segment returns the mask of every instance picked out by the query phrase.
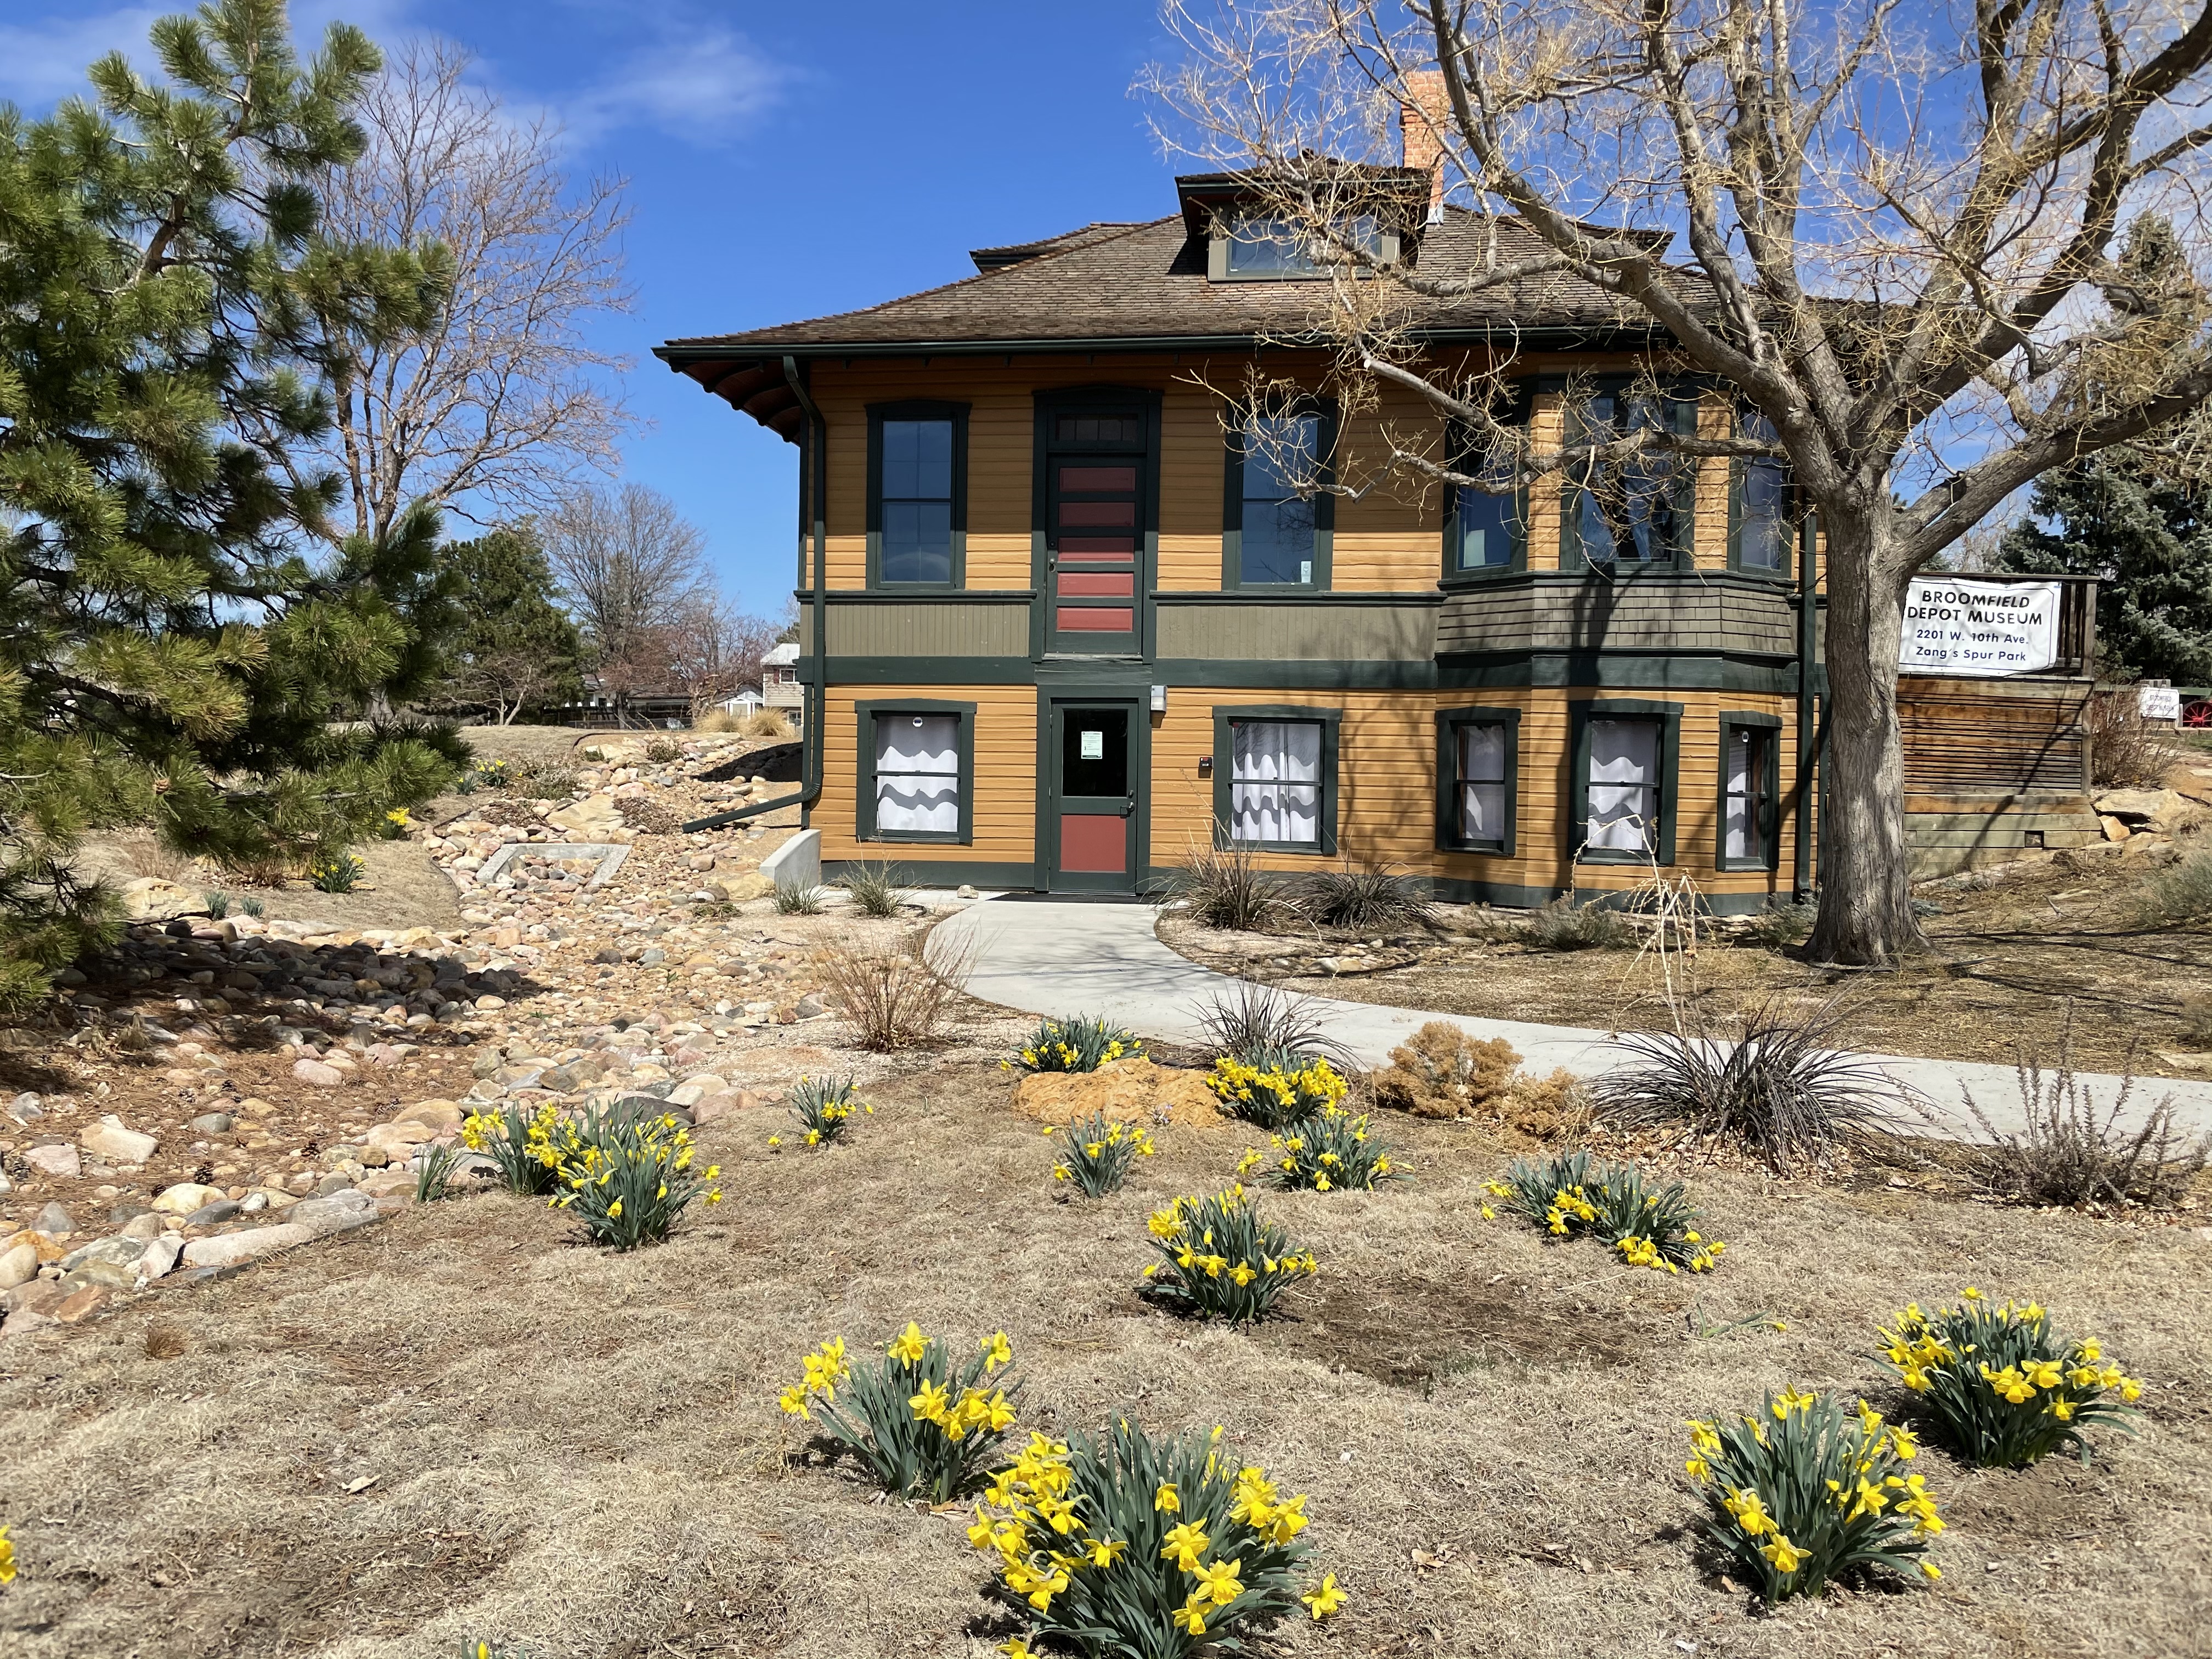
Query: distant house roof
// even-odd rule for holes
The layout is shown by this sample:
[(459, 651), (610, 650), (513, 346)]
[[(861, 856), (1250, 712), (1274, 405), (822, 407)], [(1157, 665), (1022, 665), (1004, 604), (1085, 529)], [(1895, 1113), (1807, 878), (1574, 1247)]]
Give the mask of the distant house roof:
[(787, 641), (774, 647), (760, 659), (762, 665), (769, 667), (793, 665), (798, 662), (800, 653), (799, 643)]
[[(1134, 224), (1096, 222), (1038, 241), (974, 251), (977, 275), (865, 308), (738, 332), (670, 339), (655, 355), (794, 442), (802, 416), (782, 360), (853, 351), (945, 353), (985, 350), (1236, 347), (1258, 337), (1283, 338), (1311, 325), (1315, 286), (1301, 281), (1209, 281), (1206, 222), (1213, 205), (1251, 187), (1231, 173), (1179, 179), (1182, 212)], [(1455, 299), (1431, 300), (1404, 295), (1408, 325), (1433, 338), (1480, 338), (1498, 327), (1590, 334), (1651, 326), (1640, 311), (1565, 272), (1551, 271)], [(1477, 270), (1545, 257), (1550, 251), (1527, 226), (1446, 205), (1438, 222), (1405, 226), (1407, 254), (1429, 273)], [(1426, 173), (1376, 168), (1388, 185), (1419, 184), (1419, 208), (1426, 210)]]

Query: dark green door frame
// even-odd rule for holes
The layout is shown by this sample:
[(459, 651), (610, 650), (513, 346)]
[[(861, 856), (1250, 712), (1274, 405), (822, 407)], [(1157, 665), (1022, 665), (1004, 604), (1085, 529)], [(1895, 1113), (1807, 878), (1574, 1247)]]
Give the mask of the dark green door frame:
[[(1126, 684), (1087, 689), (1059, 684), (1039, 687), (1036, 887), (1042, 891), (1135, 895), (1140, 884), (1150, 848), (1151, 725), (1146, 696)], [(1063, 791), (1068, 747), (1083, 728), (1070, 725), (1067, 716), (1089, 708), (1121, 715), (1127, 761), (1126, 789), (1119, 798), (1068, 795)], [(1127, 822), (1122, 870), (1117, 873), (1062, 869), (1062, 816), (1071, 811), (1089, 817), (1116, 813)]]

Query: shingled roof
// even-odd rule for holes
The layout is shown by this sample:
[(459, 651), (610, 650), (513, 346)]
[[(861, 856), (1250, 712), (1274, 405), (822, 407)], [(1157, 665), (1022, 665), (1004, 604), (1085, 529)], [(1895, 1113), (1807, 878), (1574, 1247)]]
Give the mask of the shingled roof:
[[(736, 333), (669, 340), (655, 351), (666, 362), (795, 442), (801, 415), (781, 360), (840, 352), (1218, 347), (1294, 335), (1310, 326), (1324, 293), (1309, 281), (1208, 281), (1206, 244), (1181, 214), (1137, 224), (1095, 223), (1036, 242), (975, 251), (978, 275), (865, 308)], [(1598, 334), (1642, 323), (1622, 302), (1566, 273), (1550, 273), (1447, 302), (1405, 295), (1409, 326), (1436, 339), (1479, 337), (1499, 327)], [(1413, 247), (1416, 268), (1432, 274), (1472, 270), (1542, 255), (1545, 247), (1528, 228), (1446, 206), (1441, 222), (1423, 226)]]

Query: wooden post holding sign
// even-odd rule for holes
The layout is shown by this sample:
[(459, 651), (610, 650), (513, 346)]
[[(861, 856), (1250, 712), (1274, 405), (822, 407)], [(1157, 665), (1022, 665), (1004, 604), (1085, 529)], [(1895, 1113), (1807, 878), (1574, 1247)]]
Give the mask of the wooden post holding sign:
[(1966, 676), (2000, 676), (2042, 672), (2054, 668), (2059, 659), (2060, 584), (2054, 582), (2007, 582), (1944, 575), (1916, 577), (1908, 587), (1899, 665), (1901, 672)]

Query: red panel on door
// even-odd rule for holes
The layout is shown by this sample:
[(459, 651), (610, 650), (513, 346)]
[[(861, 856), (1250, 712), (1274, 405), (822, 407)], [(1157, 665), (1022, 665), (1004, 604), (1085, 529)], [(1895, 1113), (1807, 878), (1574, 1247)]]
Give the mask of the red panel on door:
[(1137, 468), (1133, 465), (1062, 465), (1059, 475), (1060, 490), (1078, 494), (1134, 494), (1138, 486)]
[(1060, 504), (1059, 519), (1062, 529), (1133, 527), (1136, 525), (1136, 506), (1133, 501), (1063, 501)]
[(1132, 609), (1118, 607), (1078, 608), (1070, 607), (1058, 609), (1056, 625), (1060, 631), (1132, 632), (1133, 625)]
[(1079, 597), (1133, 597), (1133, 575), (1129, 574), (1060, 572), (1057, 576), (1057, 591), (1061, 596)]
[(1120, 815), (1063, 813), (1060, 819), (1060, 868), (1068, 872), (1120, 874), (1127, 871), (1127, 818)]

